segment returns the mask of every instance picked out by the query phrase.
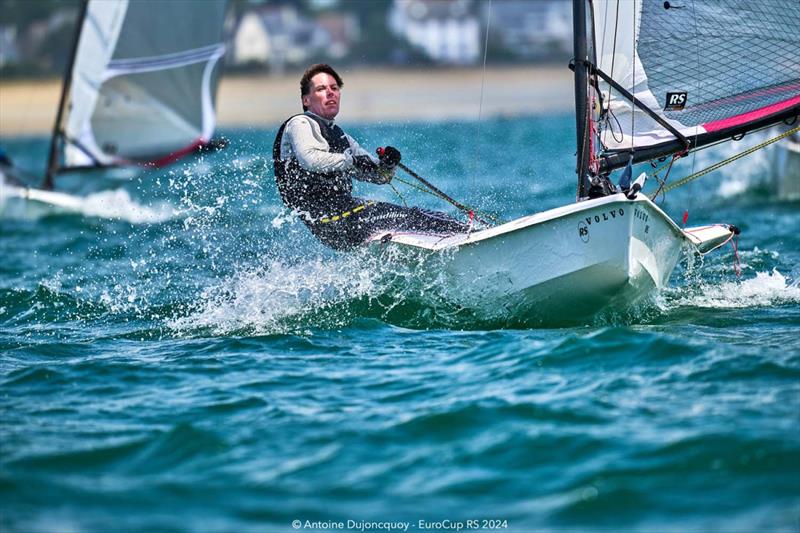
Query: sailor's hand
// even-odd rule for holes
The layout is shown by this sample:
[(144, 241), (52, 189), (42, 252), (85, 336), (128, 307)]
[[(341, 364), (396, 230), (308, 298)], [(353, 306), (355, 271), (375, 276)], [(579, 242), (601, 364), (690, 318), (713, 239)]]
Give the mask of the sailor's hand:
[(375, 183), (384, 185), (389, 184), (394, 176), (392, 170), (385, 168), (382, 164), (379, 165), (376, 173), (377, 179)]
[(378, 170), (378, 167), (369, 156), (364, 155), (360, 156), (353, 156), (353, 165), (355, 169), (366, 175), (372, 174), (376, 174)]
[(388, 146), (384, 148), (378, 148), (377, 151), (381, 164), (387, 167), (392, 169), (398, 165), (401, 160), (401, 154), (399, 150), (391, 146)]
[(393, 176), (393, 169), (385, 167), (383, 163), (377, 164), (368, 156), (353, 156), (353, 164), (356, 169), (362, 175), (356, 179), (377, 184), (386, 184), (390, 183)]

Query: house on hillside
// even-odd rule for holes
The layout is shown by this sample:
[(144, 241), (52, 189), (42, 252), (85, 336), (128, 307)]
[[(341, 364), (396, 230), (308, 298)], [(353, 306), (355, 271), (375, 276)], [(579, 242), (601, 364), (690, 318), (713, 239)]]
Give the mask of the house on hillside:
[(270, 57), (271, 50), (270, 43), (270, 38), (262, 21), (260, 15), (253, 11), (243, 14), (236, 30), (233, 40), (233, 48), (232, 61), (233, 65), (249, 64), (253, 63), (262, 64), (266, 63)]
[(234, 33), (232, 60), (232, 65), (265, 64), (279, 71), (288, 66), (297, 66), (306, 63), (314, 56), (328, 57), (338, 59), (345, 56), (359, 36), (358, 21), (354, 15), (347, 13), (330, 13), (324, 14), (315, 19), (306, 18), (299, 13), (296, 6), (289, 4), (264, 5), (248, 11), (241, 16)]
[(359, 22), (357, 18), (352, 12), (344, 13), (339, 13), (329, 12), (319, 16), (316, 21), (317, 25), (327, 33), (329, 40), (326, 52), (331, 58), (339, 60), (343, 58), (349, 54), (354, 44), (361, 39)]
[(492, 27), (497, 29), (492, 31), (492, 39), (515, 56), (536, 60), (544, 60), (564, 54), (569, 55), (572, 47), (572, 8), (571, 3), (559, 0), (496, 0), (491, 6)]
[(478, 3), (472, 0), (394, 0), (389, 13), (389, 26), (394, 33), (422, 51), (425, 55), (435, 62), (443, 64), (465, 65), (477, 63), (481, 56), (482, 45), (481, 38), (481, 22)]
[(10, 25), (0, 26), (0, 68), (19, 62), (20, 58), (19, 52), (16, 45), (17, 27)]

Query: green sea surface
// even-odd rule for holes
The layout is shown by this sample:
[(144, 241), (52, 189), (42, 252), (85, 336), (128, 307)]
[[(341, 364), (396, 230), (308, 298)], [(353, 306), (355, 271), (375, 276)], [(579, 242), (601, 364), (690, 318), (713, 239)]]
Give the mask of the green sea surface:
[[(800, 521), (800, 203), (776, 201), (764, 185), (768, 153), (742, 161), (669, 193), (659, 205), (678, 222), (688, 210), (689, 226), (722, 221), (740, 226), (741, 277), (736, 276), (731, 245), (703, 258), (684, 257), (667, 288), (635, 308), (607, 309), (590, 319), (549, 326), (498, 311), (489, 323), (449, 303), (435, 272), (421, 272), (362, 253), (337, 254), (323, 248), (282, 208), (272, 177), (270, 155), (275, 129), (223, 131), (230, 147), (162, 170), (65, 175), (58, 187), (84, 190), (87, 200), (77, 212), (7, 198), (0, 207), (0, 531), (201, 531), (406, 530), (798, 532)], [(570, 114), (468, 122), (341, 124), (367, 147), (398, 146), (407, 165), (461, 201), (509, 219), (569, 203), (574, 200), (574, 120)], [(6, 138), (1, 143), (19, 166), (41, 170), (49, 141), (45, 138)], [(401, 200), (389, 188), (357, 184), (361, 195), (448, 210), (448, 206), (397, 182)], [(738, 144), (678, 161), (669, 180), (675, 180), (739, 150)]]

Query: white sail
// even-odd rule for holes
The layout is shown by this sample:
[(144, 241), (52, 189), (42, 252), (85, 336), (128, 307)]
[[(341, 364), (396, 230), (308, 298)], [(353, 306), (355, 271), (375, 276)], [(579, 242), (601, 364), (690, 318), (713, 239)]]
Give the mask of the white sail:
[[(800, 48), (796, 31), (800, 24), (800, 3), (793, 0), (762, 0), (755, 2), (736, 0), (705, 0), (698, 2), (647, 0), (594, 0), (593, 5), (594, 34), (598, 67), (679, 133), (690, 139), (716, 132), (720, 138), (728, 131), (747, 129), (748, 124), (796, 112), (800, 104)], [(601, 79), (600, 83), (607, 119), (601, 123), (601, 141), (606, 150), (634, 150), (676, 140), (675, 134), (643, 110), (631, 104), (630, 100)]]
[(226, 5), (225, 0), (119, 0), (115, 1), (89, 0), (73, 65), (69, 102), (64, 128), (64, 167), (99, 166), (139, 163), (165, 163), (209, 141), (215, 128), (214, 102), (217, 82), (216, 65), (223, 54), (222, 31)]

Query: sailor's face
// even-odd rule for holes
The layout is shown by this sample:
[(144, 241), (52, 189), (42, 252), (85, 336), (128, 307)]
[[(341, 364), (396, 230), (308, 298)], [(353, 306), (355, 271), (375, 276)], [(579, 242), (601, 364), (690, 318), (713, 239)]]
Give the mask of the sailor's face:
[(309, 94), (304, 96), (302, 100), (304, 105), (313, 113), (329, 120), (334, 119), (339, 112), (340, 90), (335, 78), (327, 73), (321, 72), (311, 78), (311, 90)]

